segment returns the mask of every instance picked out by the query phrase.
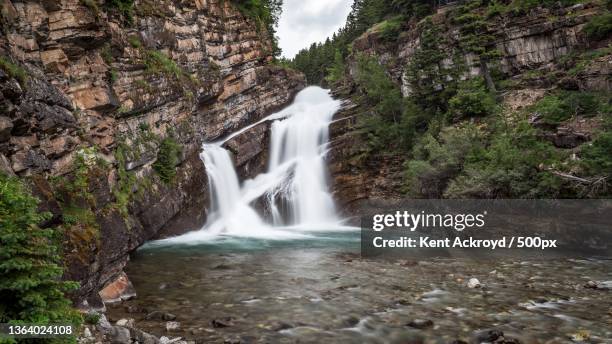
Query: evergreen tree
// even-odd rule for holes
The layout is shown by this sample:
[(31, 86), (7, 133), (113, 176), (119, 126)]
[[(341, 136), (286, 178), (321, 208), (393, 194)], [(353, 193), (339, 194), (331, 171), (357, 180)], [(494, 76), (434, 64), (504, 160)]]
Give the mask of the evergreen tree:
[(460, 32), (460, 43), (465, 52), (474, 54), (477, 58), (481, 73), (486, 82), (487, 87), (490, 91), (495, 92), (496, 88), (490, 73), (487, 63), (501, 55), (499, 51), (494, 47), (495, 37), (489, 33), (487, 23), (483, 15), (476, 10), (482, 5), (481, 0), (472, 0), (458, 8), (458, 14), (455, 18), (455, 22), (461, 25)]
[[(30, 195), (25, 185), (20, 180), (0, 174), (0, 323), (33, 323), (40, 324), (67, 323), (78, 324), (80, 319), (78, 313), (71, 308), (71, 302), (63, 295), (66, 291), (76, 288), (75, 283), (61, 281), (62, 271), (57, 247), (58, 232), (52, 229), (43, 229), (37, 225), (49, 217), (49, 213), (42, 213), (37, 210), (38, 200)], [(45, 341), (41, 340), (37, 342), (69, 342), (65, 338), (58, 341), (49, 340)]]
[(341, 53), (337, 48), (334, 57), (334, 62), (332, 66), (327, 70), (327, 74), (326, 81), (333, 84), (343, 79), (345, 68), (344, 60)]

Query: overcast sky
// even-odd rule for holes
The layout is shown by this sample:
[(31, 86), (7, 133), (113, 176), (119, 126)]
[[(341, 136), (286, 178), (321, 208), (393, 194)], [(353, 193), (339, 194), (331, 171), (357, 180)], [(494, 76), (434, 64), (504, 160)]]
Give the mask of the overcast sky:
[(314, 42), (324, 41), (326, 37), (330, 36), (341, 27), (343, 26), (353, 1), (351, 0), (284, 0), (283, 7), (283, 12), (280, 19), (278, 28), (279, 44), (282, 49), (284, 57), (292, 58), (301, 49), (309, 46)]

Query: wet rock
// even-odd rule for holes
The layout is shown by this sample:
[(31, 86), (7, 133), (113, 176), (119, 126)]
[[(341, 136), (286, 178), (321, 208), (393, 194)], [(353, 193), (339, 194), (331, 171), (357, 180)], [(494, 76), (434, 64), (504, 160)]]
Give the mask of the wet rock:
[(173, 314), (165, 312), (159, 311), (154, 311), (149, 313), (145, 316), (145, 320), (155, 320), (172, 321), (176, 320), (176, 316)]
[(475, 278), (470, 278), (467, 284), (467, 287), (470, 288), (480, 288), (482, 286), (479, 280)]
[(106, 316), (102, 314), (100, 317), (96, 326), (97, 330), (103, 333), (107, 333), (111, 332), (113, 327), (109, 321), (108, 320)]
[(101, 296), (103, 302), (108, 303), (114, 303), (131, 299), (135, 297), (136, 293), (134, 288), (131, 282), (125, 272), (121, 272), (114, 281), (109, 284), (103, 289), (99, 292), (100, 298)]
[(110, 338), (110, 342), (113, 344), (130, 344), (131, 342), (131, 338), (130, 331), (126, 328), (119, 326), (113, 326), (108, 336)]
[(117, 327), (118, 326), (127, 327), (133, 327), (135, 323), (134, 319), (121, 319), (116, 322)]
[(150, 334), (138, 329), (132, 327), (132, 328), (129, 329), (131, 334), (131, 337), (137, 342), (141, 344), (159, 344), (160, 340), (156, 337)]
[(140, 313), (141, 311), (142, 310), (138, 307), (133, 305), (128, 305), (124, 307), (125, 312), (128, 313), (132, 314), (136, 313)]
[(415, 319), (406, 324), (406, 326), (407, 326), (418, 329), (423, 329), (431, 327), (434, 325), (433, 321), (428, 319)]
[(167, 337), (163, 336), (160, 339), (160, 344), (178, 344), (182, 342), (182, 337), (178, 337), (171, 339)]
[(360, 320), (358, 317), (354, 316), (349, 316), (345, 318), (344, 318), (342, 322), (346, 327), (352, 327), (356, 326), (359, 322)]
[(612, 281), (597, 282), (595, 281), (588, 281), (584, 286), (584, 288), (598, 290), (611, 290), (612, 288)]
[(241, 344), (242, 342), (240, 338), (225, 338), (223, 343), (226, 344)]
[(166, 330), (166, 331), (170, 332), (174, 331), (178, 331), (180, 328), (180, 323), (175, 321), (168, 321), (165, 326)]
[(275, 322), (270, 325), (269, 328), (273, 331), (280, 331), (292, 328), (294, 327), (293, 325), (285, 322), (279, 321), (280, 322)]
[(234, 322), (235, 318), (231, 317), (223, 317), (225, 318), (214, 319), (210, 322), (214, 328), (224, 328), (234, 326)]
[(480, 343), (486, 342), (487, 343), (493, 342), (499, 339), (503, 339), (503, 332), (498, 330), (492, 329), (488, 330), (485, 330), (477, 333), (476, 336), (476, 340)]

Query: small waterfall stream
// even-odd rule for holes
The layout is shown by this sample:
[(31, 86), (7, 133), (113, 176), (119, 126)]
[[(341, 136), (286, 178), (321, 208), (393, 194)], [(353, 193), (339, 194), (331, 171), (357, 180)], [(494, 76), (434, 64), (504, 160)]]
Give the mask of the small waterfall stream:
[[(327, 90), (317, 87), (308, 87), (300, 92), (290, 106), (217, 142), (204, 144), (200, 156), (206, 167), (211, 197), (211, 209), (207, 222), (200, 231), (191, 232), (179, 237), (167, 239), (175, 243), (185, 243), (202, 241), (221, 236), (249, 237), (279, 239), (306, 236), (304, 232), (314, 230), (328, 230), (341, 227), (341, 222), (336, 214), (334, 203), (329, 191), (325, 161), (328, 139), (328, 128), (333, 116), (340, 106), (340, 102), (332, 98)], [(249, 180), (244, 181), (241, 185), (231, 158), (230, 152), (223, 147), (224, 143), (247, 130), (266, 121), (272, 121), (269, 161), (267, 171)], [(263, 200), (269, 216), (265, 216), (255, 208), (254, 203), (259, 200)]]

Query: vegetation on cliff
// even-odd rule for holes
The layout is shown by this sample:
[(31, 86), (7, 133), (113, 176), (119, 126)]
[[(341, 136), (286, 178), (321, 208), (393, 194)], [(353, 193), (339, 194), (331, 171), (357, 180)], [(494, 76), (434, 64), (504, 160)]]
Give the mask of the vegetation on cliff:
[[(524, 70), (519, 78), (501, 72), (499, 61), (503, 54), (495, 48), (494, 23), (500, 16), (521, 17), (534, 7), (558, 8), (574, 4), (572, 0), (560, 3), (548, 1), (464, 1), (452, 7), (442, 20), (430, 15), (437, 4), (425, 1), (379, 1), (357, 0), (345, 27), (325, 42), (301, 51), (289, 64), (305, 73), (310, 83), (319, 84), (328, 83), (344, 89), (352, 89), (350, 96), (367, 110), (360, 114), (359, 125), (365, 137), (367, 155), (374, 159), (382, 155), (397, 155), (404, 157), (405, 193), (412, 197), (495, 198), (599, 197), (609, 195), (612, 160), (610, 138), (611, 98), (608, 94), (562, 86), (561, 81), (572, 86), (570, 79), (585, 70), (594, 59), (609, 55), (610, 47), (571, 52), (571, 57), (559, 59), (556, 73), (545, 76), (551, 89), (533, 105), (518, 110), (507, 108), (503, 94), (530, 87), (520, 82), (541, 78), (539, 71)], [(393, 41), (405, 29), (418, 34), (418, 43), (405, 65), (399, 65), (393, 56), (397, 48)], [(609, 32), (609, 12), (594, 16), (584, 27), (585, 35), (592, 41), (604, 40)], [(572, 134), (575, 123), (590, 123), (589, 133)], [(353, 40), (361, 34), (358, 50), (353, 45)], [(397, 75), (397, 69), (402, 70), (401, 81)], [(384, 56), (372, 52), (383, 50)], [(447, 35), (453, 29), (458, 35)]]
[(265, 30), (267, 33), (272, 44), (272, 55), (276, 58), (282, 53), (278, 45), (278, 39), (276, 36), (276, 30), (282, 9), (283, 0), (230, 0), (241, 12), (241, 13), (255, 21), (260, 31)]
[[(64, 293), (77, 287), (74, 283), (61, 281), (62, 270), (58, 249), (62, 233), (56, 228), (42, 228), (38, 225), (49, 218), (50, 214), (38, 210), (38, 199), (32, 196), (22, 181), (0, 173), (0, 275), (0, 323), (9, 323), (63, 324), (70, 323), (77, 325), (81, 321), (80, 316), (71, 306), (71, 302), (66, 298)], [(66, 339), (56, 340), (40, 340), (37, 342), (70, 342)]]

